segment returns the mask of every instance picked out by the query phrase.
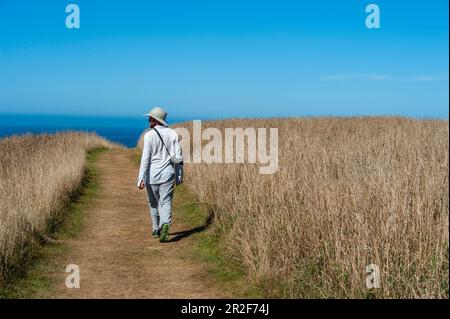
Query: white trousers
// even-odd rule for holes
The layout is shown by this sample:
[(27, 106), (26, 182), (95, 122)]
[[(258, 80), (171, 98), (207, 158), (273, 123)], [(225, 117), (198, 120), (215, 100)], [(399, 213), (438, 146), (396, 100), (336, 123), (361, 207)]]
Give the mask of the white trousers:
[(161, 229), (164, 224), (168, 224), (171, 225), (172, 219), (172, 205), (174, 190), (174, 176), (169, 181), (159, 184), (146, 184), (146, 188), (148, 196), (148, 200), (152, 221), (152, 227), (153, 231)]

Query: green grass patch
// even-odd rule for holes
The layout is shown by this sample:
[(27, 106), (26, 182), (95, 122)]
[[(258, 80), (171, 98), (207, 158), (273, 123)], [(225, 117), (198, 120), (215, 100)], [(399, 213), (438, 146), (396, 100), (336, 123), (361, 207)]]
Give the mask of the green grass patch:
[(56, 269), (54, 261), (64, 255), (68, 248), (61, 241), (76, 238), (82, 230), (86, 217), (85, 212), (98, 192), (99, 186), (97, 177), (99, 173), (95, 164), (98, 156), (107, 150), (107, 148), (98, 148), (92, 150), (87, 153), (87, 162), (84, 177), (79, 188), (69, 195), (65, 208), (53, 214), (53, 218), (49, 220), (47, 232), (44, 234), (39, 234), (30, 239), (29, 243), (24, 247), (24, 251), (21, 255), (20, 260), (15, 261), (16, 266), (12, 269), (8, 284), (4, 287), (0, 287), (0, 298), (46, 298), (50, 297), (51, 289), (54, 284), (52, 280), (45, 274), (61, 271), (61, 269)]

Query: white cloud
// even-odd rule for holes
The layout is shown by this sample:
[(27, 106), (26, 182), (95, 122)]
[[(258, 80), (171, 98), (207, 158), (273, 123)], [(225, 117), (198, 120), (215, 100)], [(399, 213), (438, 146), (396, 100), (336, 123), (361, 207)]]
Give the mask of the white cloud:
[(368, 75), (367, 78), (369, 80), (388, 80), (393, 78), (389, 75), (379, 74), (370, 74), (372, 75)]
[(410, 81), (436, 81), (445, 79), (445, 77), (433, 75), (420, 75), (416, 76), (406, 77), (405, 80)]
[(337, 75), (332, 75), (322, 76), (321, 79), (325, 81), (337, 81), (358, 80), (384, 80), (391, 79), (391, 75), (379, 74), (339, 74)]
[(448, 79), (448, 76), (432, 75), (420, 75), (410, 76), (396, 77), (389, 75), (385, 74), (367, 73), (356, 73), (354, 74), (344, 74), (330, 75), (322, 76), (320, 80), (327, 81), (332, 81), (343, 82), (352, 80), (387, 81), (385, 80), (400, 81), (421, 82), (428, 81), (435, 81), (444, 80)]

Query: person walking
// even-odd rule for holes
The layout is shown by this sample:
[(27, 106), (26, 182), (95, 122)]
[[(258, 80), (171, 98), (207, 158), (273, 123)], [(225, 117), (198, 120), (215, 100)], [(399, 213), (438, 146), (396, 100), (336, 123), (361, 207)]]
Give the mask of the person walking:
[(168, 127), (166, 120), (167, 112), (159, 107), (155, 107), (147, 114), (150, 126), (150, 130), (145, 133), (137, 186), (141, 190), (146, 188), (148, 197), (148, 201), (152, 220), (152, 234), (153, 238), (159, 238), (160, 242), (164, 242), (168, 241), (170, 227), (172, 223), (172, 205), (174, 190), (174, 184), (178, 184), (182, 182), (181, 177), (176, 175), (176, 166), (183, 162), (182, 152), (177, 133), (174, 129)]

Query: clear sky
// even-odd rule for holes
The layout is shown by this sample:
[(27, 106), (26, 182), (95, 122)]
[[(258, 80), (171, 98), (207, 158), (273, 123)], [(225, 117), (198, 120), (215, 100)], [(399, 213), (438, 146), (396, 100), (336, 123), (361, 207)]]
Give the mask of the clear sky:
[[(258, 1), (250, 0), (161, 0), (157, 1), (43, 0), (36, 1), (0, 0), (0, 113), (22, 113), (127, 116), (140, 116), (153, 106), (159, 105), (167, 109), (170, 116), (177, 118), (205, 118), (328, 115), (395, 115), (448, 118), (449, 81), (448, 0), (413, 1), (409, 0)], [(370, 3), (378, 4), (381, 11), (381, 29), (367, 29), (365, 6)], [(66, 5), (76, 3), (80, 9), (80, 29), (66, 29)]]

